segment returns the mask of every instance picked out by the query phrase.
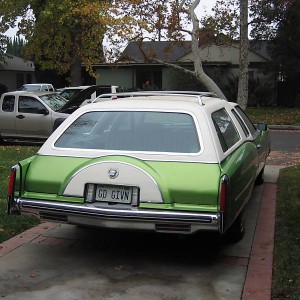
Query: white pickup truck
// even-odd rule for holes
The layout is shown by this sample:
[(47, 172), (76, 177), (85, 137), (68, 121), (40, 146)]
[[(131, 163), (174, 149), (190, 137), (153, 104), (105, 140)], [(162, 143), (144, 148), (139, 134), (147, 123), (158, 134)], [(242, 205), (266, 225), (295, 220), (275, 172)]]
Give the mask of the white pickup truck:
[(33, 84), (25, 84), (18, 90), (23, 91), (42, 91), (55, 92), (55, 89), (52, 84), (46, 83), (35, 83)]
[(58, 112), (59, 109), (65, 104), (67, 100), (56, 93), (50, 92), (39, 92), (17, 91), (2, 94), (0, 101), (0, 142), (10, 140), (42, 141), (48, 138), (57, 126), (54, 126), (57, 119), (65, 119), (70, 115)]

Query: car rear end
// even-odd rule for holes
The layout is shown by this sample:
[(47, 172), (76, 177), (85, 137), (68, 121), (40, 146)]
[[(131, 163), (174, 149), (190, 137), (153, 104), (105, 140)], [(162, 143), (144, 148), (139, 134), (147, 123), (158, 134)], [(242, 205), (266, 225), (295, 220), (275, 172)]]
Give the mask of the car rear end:
[(224, 208), (227, 195), (227, 182), (223, 180), (220, 167), (209, 127), (200, 108), (191, 103), (184, 104), (175, 101), (170, 109), (170, 101), (156, 103), (142, 100), (128, 105), (128, 100), (115, 102), (111, 101), (82, 108), (70, 116), (64, 125), (55, 132), (42, 147), (37, 155), (21, 162), (12, 169), (9, 198), (9, 212), (35, 215), (41, 219), (53, 221), (112, 228), (137, 229), (188, 234), (203, 230), (222, 231), (222, 208)]

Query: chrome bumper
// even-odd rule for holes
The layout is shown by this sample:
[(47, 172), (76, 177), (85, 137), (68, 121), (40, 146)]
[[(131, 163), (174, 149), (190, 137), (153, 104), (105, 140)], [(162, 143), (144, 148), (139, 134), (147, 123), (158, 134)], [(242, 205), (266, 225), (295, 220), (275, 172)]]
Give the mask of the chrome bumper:
[(179, 211), (144, 209), (134, 207), (113, 209), (111, 208), (96, 207), (91, 204), (73, 204), (61, 202), (55, 202), (34, 200), (21, 198), (8, 198), (8, 210), (9, 214), (23, 214), (35, 216), (44, 221), (52, 221), (56, 222), (101, 227), (125, 229), (132, 229), (151, 230), (159, 232), (181, 233), (190, 234), (199, 231), (220, 231), (221, 216), (216, 213), (203, 213)]

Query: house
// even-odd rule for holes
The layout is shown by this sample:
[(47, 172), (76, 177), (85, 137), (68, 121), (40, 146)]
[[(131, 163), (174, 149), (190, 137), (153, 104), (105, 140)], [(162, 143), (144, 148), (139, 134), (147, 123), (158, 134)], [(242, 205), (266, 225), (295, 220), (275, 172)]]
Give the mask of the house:
[(33, 62), (8, 54), (5, 61), (0, 63), (0, 84), (5, 85), (8, 91), (12, 91), (17, 89), (21, 86), (26, 83), (32, 83), (36, 82), (35, 71), (35, 67)]
[[(180, 65), (188, 69), (193, 70), (193, 65), (191, 47), (191, 41), (174, 42), (162, 41), (151, 41), (147, 42), (137, 43), (132, 42), (128, 44), (121, 56), (116, 63), (111, 64), (105, 63), (94, 65), (94, 69), (97, 75), (96, 84), (112, 84), (121, 86), (128, 90), (144, 89), (146, 81), (151, 89), (166, 90), (196, 90), (205, 91), (205, 89), (195, 78), (173, 68), (170, 68), (161, 62), (166, 62)], [(239, 49), (238, 45), (232, 44), (230, 45), (205, 45), (201, 46), (201, 56), (205, 72), (224, 90), (227, 86), (232, 84), (233, 78), (237, 77), (239, 72)], [(267, 52), (265, 44), (255, 44), (251, 41), (249, 51), (249, 76), (250, 80), (258, 80), (263, 83), (267, 82), (273, 85), (275, 81), (271, 74), (265, 71), (265, 67), (270, 61), (270, 57)]]

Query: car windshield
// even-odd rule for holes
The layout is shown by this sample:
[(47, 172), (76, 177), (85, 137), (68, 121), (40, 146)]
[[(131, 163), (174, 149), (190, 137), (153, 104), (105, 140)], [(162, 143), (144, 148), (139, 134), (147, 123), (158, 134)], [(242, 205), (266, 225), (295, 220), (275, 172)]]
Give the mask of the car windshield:
[(68, 100), (76, 94), (80, 92), (83, 89), (65, 89), (65, 90), (59, 93), (59, 95), (60, 95)]
[(198, 153), (200, 149), (199, 139), (193, 117), (189, 114), (173, 112), (133, 111), (96, 111), (86, 113), (82, 115), (69, 126), (58, 139), (55, 144), (56, 147), (65, 148), (95, 149), (104, 150), (143, 151), (190, 153)]
[(102, 94), (109, 93), (111, 93), (111, 88), (109, 87), (98, 87), (93, 86), (88, 88), (87, 88), (73, 95), (66, 104), (61, 108), (60, 112), (64, 113), (68, 113), (70, 114), (80, 107), (85, 100), (90, 99), (92, 94), (96, 93), (96, 97)]
[(58, 111), (67, 101), (65, 98), (57, 94), (53, 93), (54, 94), (48, 94), (40, 96), (40, 99), (45, 103), (54, 111)]

